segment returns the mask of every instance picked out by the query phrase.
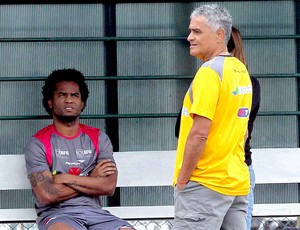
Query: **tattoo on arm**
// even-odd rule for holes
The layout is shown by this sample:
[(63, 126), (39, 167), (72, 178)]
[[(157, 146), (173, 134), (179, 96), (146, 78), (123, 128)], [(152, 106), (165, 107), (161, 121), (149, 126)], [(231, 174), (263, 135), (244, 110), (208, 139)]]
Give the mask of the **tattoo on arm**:
[(65, 184), (68, 185), (70, 187), (78, 187), (78, 185), (76, 181), (72, 181), (68, 183)]
[(44, 175), (44, 172), (38, 172), (30, 175), (29, 178), (31, 184), (33, 188), (37, 186), (38, 183), (41, 183), (42, 186), (47, 193), (51, 195), (57, 195), (59, 193), (57, 189), (53, 186), (52, 179), (47, 176)]
[(31, 173), (33, 174), (29, 175), (29, 179), (32, 186), (32, 187), (36, 187), (39, 182), (43, 182), (42, 183), (48, 179), (49, 182), (49, 178), (46, 178), (43, 173), (44, 172), (38, 172), (36, 173)]
[(72, 188), (76, 189), (76, 186), (78, 188), (79, 187), (88, 189), (92, 189), (91, 188), (87, 186), (79, 185), (76, 181), (72, 181), (68, 183), (65, 184), (68, 186)]
[(35, 174), (30, 174), (28, 178), (29, 178), (30, 183), (32, 187), (36, 187), (37, 183), (37, 181), (34, 175)]

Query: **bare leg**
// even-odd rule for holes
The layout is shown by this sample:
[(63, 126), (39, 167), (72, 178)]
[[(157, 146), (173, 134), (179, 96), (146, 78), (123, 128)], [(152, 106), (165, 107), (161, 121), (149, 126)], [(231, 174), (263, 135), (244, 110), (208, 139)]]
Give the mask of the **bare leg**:
[(55, 223), (48, 228), (48, 230), (75, 230), (75, 229), (66, 224), (61, 222), (56, 222), (58, 223)]

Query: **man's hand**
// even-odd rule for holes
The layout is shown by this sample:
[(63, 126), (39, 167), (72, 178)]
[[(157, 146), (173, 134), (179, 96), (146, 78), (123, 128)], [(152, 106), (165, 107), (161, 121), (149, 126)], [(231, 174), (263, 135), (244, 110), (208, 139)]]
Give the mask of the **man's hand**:
[(187, 183), (177, 183), (176, 186), (177, 190), (180, 191), (185, 187)]
[(92, 171), (89, 176), (94, 177), (105, 177), (116, 173), (117, 169), (115, 164), (112, 160), (108, 159), (104, 159), (99, 162)]
[(63, 184), (64, 182), (63, 183), (64, 179), (64, 173), (59, 173), (61, 174), (53, 175), (53, 182), (57, 184)]

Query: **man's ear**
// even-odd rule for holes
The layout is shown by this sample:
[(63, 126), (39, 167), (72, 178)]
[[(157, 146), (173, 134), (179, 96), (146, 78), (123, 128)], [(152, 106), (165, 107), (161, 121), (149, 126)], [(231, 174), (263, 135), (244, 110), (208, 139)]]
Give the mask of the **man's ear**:
[(48, 104), (49, 108), (53, 109), (52, 108), (52, 101), (50, 100), (48, 100)]
[(224, 42), (225, 36), (225, 30), (223, 28), (219, 28), (216, 33), (217, 38), (217, 42), (219, 43)]
[(85, 108), (85, 104), (82, 100), (81, 102), (81, 110), (82, 112)]

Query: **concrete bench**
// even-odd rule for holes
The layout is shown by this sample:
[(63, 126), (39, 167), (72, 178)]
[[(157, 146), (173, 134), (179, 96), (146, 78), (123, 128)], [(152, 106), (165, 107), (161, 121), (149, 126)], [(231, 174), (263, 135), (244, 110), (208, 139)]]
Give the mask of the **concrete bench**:
[[(114, 155), (117, 163), (119, 174), (117, 186), (122, 187), (157, 186), (171, 186), (175, 157), (175, 151), (135, 151), (133, 152), (116, 152)], [(253, 149), (253, 162), (255, 170), (257, 184), (284, 183), (300, 183), (300, 167), (296, 166), (300, 163), (300, 148), (267, 148), (265, 149)], [(0, 155), (0, 190), (8, 190), (31, 189), (26, 174), (24, 159), (24, 155)], [(104, 207), (110, 212), (124, 219), (131, 220), (146, 219), (174, 219), (173, 205), (168, 206), (141, 206)], [(253, 216), (263, 217), (274, 216), (280, 217), (293, 216), (300, 216), (300, 203), (283, 203), (279, 204), (254, 204)], [(26, 209), (0, 209), (0, 223), (19, 222), (34, 222), (36, 217), (35, 209), (31, 208)]]

